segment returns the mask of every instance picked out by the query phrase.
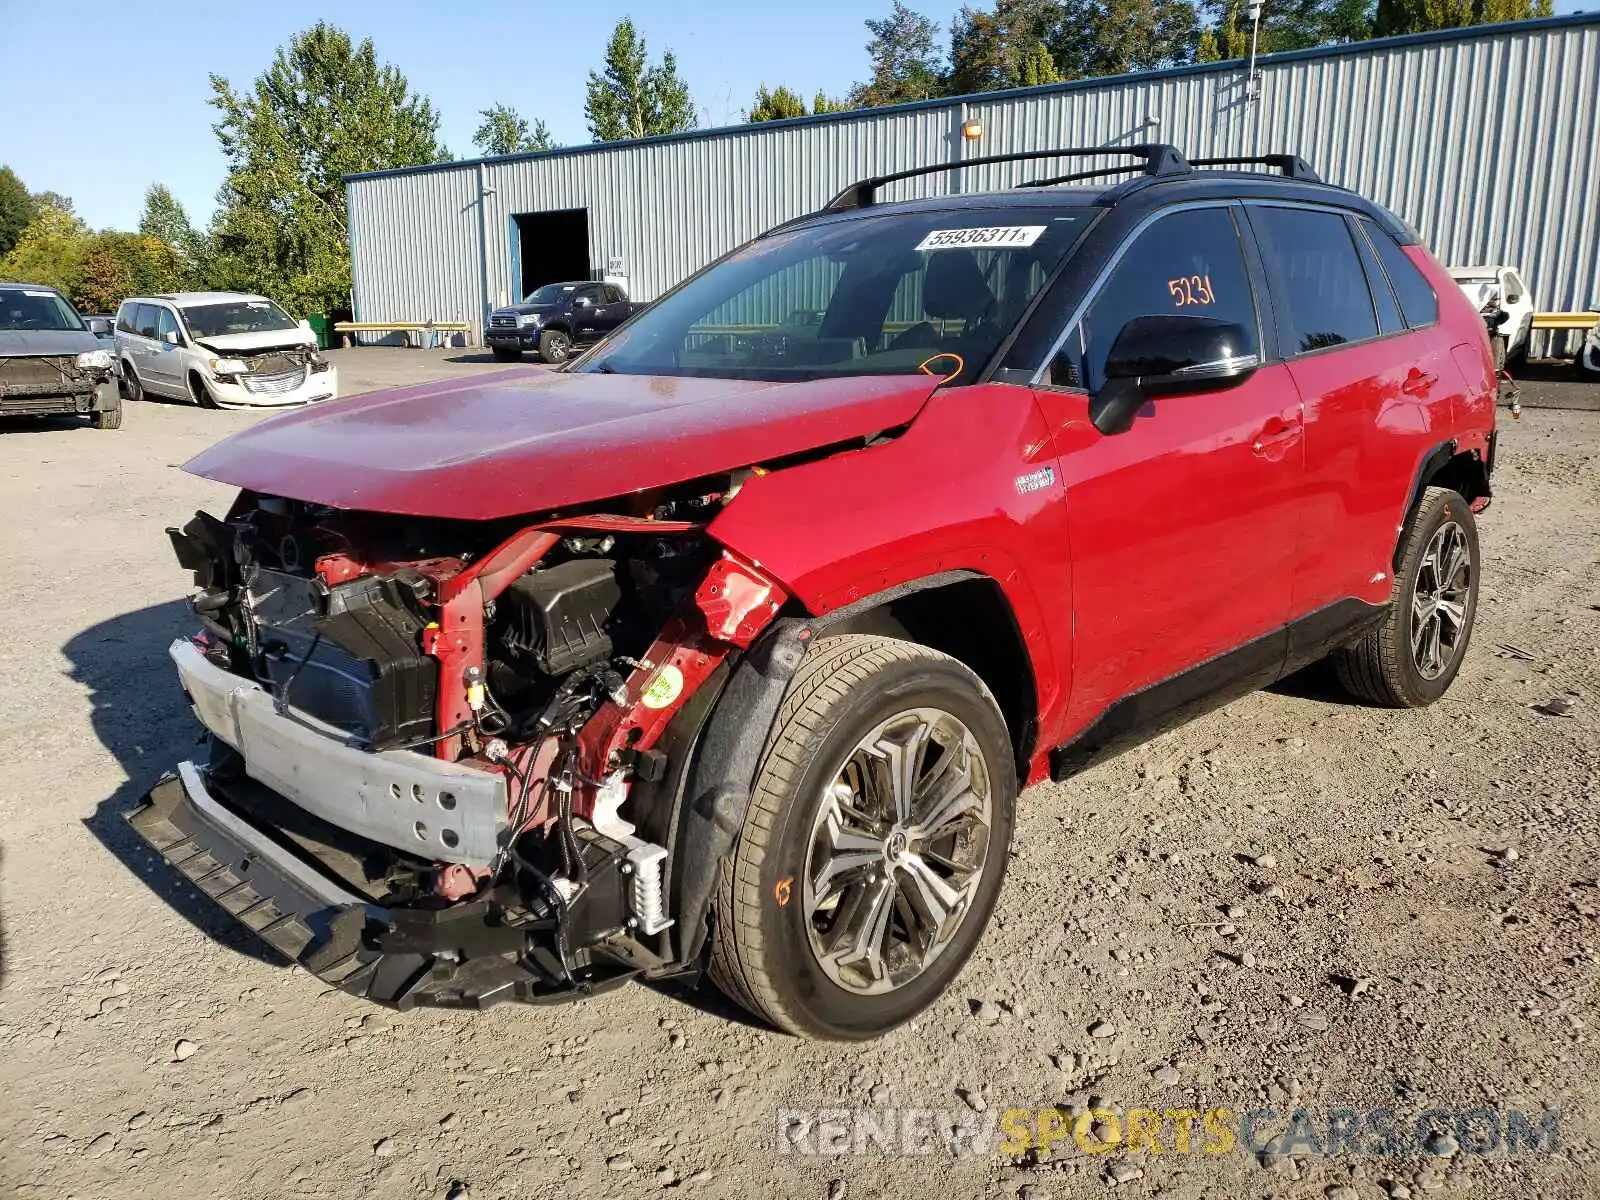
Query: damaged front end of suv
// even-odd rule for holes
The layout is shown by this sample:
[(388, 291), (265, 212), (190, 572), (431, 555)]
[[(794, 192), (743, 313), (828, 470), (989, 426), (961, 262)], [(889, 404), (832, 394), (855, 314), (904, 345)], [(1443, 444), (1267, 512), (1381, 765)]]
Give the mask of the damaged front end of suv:
[(136, 830), (187, 877), (290, 958), (347, 991), (387, 1004), (481, 1007), (502, 999), (542, 1001), (600, 989), (640, 973), (673, 973), (697, 955), (700, 921), (678, 928), (671, 896), (685, 869), (676, 792), (685, 755), (665, 753), (675, 717), (692, 704), (702, 713), (727, 679), (726, 663), (778, 615), (787, 595), (770, 576), (705, 537), (705, 521), (740, 488), (741, 474), (629, 498), (626, 506), (522, 524), (442, 520), (350, 511), (245, 492), (222, 521), (203, 513), (170, 534), (180, 562), (194, 573), (200, 631), (169, 648), (186, 693), (210, 735), (208, 759), (181, 765), (130, 818)]

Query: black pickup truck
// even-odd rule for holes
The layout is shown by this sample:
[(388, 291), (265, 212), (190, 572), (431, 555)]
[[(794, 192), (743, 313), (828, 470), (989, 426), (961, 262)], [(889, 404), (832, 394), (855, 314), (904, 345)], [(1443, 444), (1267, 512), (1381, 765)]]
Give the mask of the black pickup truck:
[(499, 361), (517, 361), (524, 351), (536, 351), (543, 361), (557, 365), (567, 360), (576, 345), (599, 340), (645, 306), (630, 301), (620, 287), (614, 284), (579, 281), (545, 284), (528, 295), (521, 304), (492, 311), (485, 340)]

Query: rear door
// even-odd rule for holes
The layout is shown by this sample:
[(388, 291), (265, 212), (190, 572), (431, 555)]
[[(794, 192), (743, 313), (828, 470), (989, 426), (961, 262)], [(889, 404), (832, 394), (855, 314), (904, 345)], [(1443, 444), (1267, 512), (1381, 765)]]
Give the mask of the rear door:
[[(1113, 704), (1138, 693), (1116, 713), (1146, 722), (1247, 677), (1255, 684), (1271, 681), (1281, 667), (1303, 485), (1300, 402), (1285, 367), (1271, 361), (1236, 204), (1191, 205), (1158, 214), (1134, 232), (1102, 277), (1035, 391), (1059, 453), (1073, 563), (1074, 675), (1067, 728), (1074, 733), (1102, 717), (1114, 723)], [(1247, 329), (1251, 343), (1241, 349), (1269, 360), (1242, 384), (1151, 400), (1123, 433), (1100, 434), (1087, 419), (1091, 397), (1102, 384), (1106, 353), (1124, 325), (1133, 318), (1177, 313), (1213, 317)]]
[(1266, 269), (1281, 348), (1305, 406), (1306, 498), (1296, 544), (1296, 569), (1290, 609), (1295, 619), (1308, 618), (1307, 629), (1362, 618), (1361, 608), (1388, 600), (1397, 529), (1423, 458), (1449, 437), (1452, 405), (1461, 381), (1438, 327), (1437, 298), (1413, 266), (1412, 271), (1424, 294), (1401, 297), (1387, 279), (1365, 225), (1403, 261), (1403, 251), (1384, 230), (1341, 209), (1261, 202), (1247, 207)]

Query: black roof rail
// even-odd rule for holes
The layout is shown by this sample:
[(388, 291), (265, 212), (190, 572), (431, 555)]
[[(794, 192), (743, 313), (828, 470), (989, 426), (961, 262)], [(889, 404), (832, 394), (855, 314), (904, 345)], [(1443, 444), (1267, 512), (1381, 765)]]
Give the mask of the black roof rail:
[(1001, 154), (930, 165), (861, 180), (844, 189), (825, 206), (824, 213), (872, 206), (878, 189), (888, 183), (924, 175), (998, 163), (1064, 157), (1129, 156), (1143, 160), (1143, 174), (1152, 176), (1185, 173), (1190, 165), (1176, 146), (1160, 143), (1150, 143), (1121, 147), (1080, 147)]
[(1240, 165), (1261, 165), (1275, 168), (1288, 178), (1311, 182), (1323, 182), (1315, 170), (1301, 156), (1290, 154), (1270, 154), (1259, 156), (1232, 156), (1197, 158), (1189, 160), (1191, 166), (1198, 167)]
[(1104, 168), (1071, 173), (1052, 177), (1030, 180), (1018, 185), (1018, 189), (1027, 189), (1048, 187), (1083, 180), (1100, 178), (1133, 172), (1148, 173), (1144, 168), (1132, 165)]

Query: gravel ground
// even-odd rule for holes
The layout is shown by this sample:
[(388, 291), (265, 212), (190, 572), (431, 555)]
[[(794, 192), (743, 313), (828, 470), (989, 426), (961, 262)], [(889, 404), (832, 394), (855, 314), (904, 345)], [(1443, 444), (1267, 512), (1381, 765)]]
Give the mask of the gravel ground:
[[(196, 739), (163, 649), (185, 626), (185, 583), (161, 531), (228, 494), (175, 466), (251, 416), (145, 403), (114, 433), (17, 423), (0, 436), (0, 601), (17, 621), (0, 646), (0, 907), (5, 939), (0, 1014), (0, 1194), (10, 1197), (548, 1196), (978, 1196), (1580, 1197), (1600, 1193), (1600, 1057), (1592, 1028), (1600, 913), (1600, 414), (1532, 410), (1504, 426), (1497, 501), (1481, 524), (1487, 565), (1475, 645), (1450, 696), (1424, 713), (1381, 713), (1339, 703), (1315, 673), (1241, 701), (1070, 782), (1024, 794), (1011, 869), (990, 934), (957, 985), (914, 1025), (859, 1048), (804, 1043), (754, 1028), (714, 996), (637, 987), (548, 1011), (507, 1005), (483, 1015), (375, 1010), (282, 965), (139, 847), (119, 817)], [(1306, 1109), (1324, 1131), (1332, 1108), (1393, 1108), (1403, 1130), (1425, 1109), (1560, 1109), (1558, 1149), (1476, 1154), (1446, 1138), (1386, 1156), (1316, 1155), (1304, 1140), (1218, 1154), (1178, 1149), (1169, 1119), (1158, 1152), (1085, 1154), (1069, 1136), (1050, 1153), (808, 1154), (782, 1151), (779, 1110), (955, 1110), (981, 1128), (1008, 1109)], [(463, 354), (345, 355), (346, 391), (368, 375), (476, 370)], [(829, 1131), (828, 1119), (794, 1130), (807, 1150)]]

